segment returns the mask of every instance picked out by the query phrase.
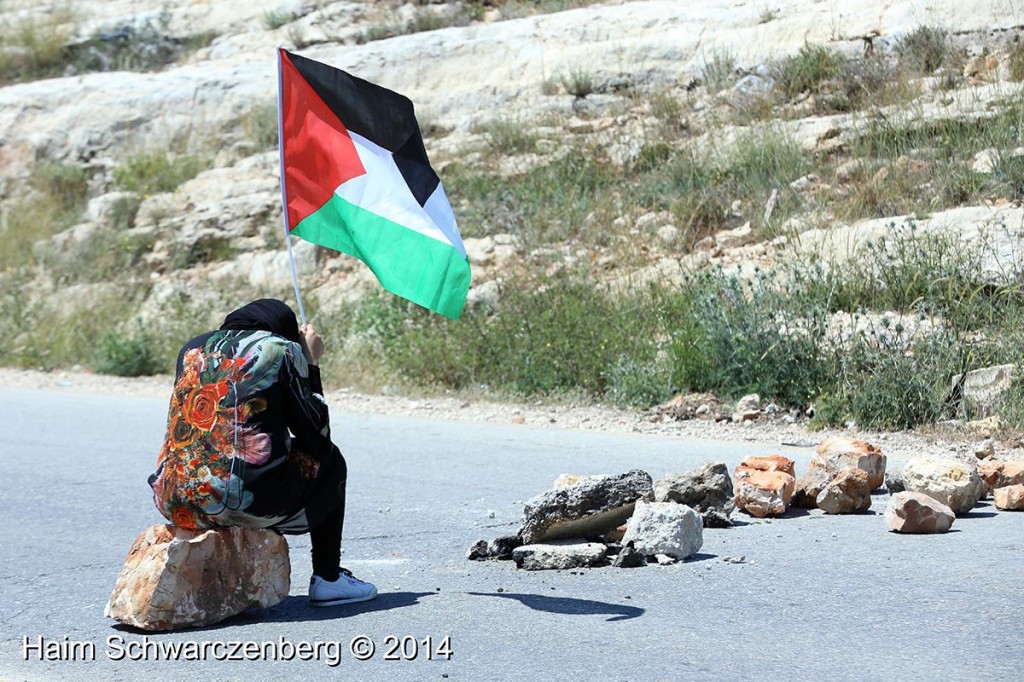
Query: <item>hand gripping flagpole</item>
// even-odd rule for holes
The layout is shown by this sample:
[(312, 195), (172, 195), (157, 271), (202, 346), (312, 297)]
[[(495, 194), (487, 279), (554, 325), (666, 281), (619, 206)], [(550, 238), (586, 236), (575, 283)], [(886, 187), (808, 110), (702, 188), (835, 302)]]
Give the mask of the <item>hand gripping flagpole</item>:
[(283, 87), (282, 46), (278, 45), (277, 50), (278, 88), (278, 122), (280, 165), (280, 178), (284, 233), (294, 289), (301, 322), (304, 326), (307, 322), (300, 291), (297, 270), (291, 239), (291, 228), (289, 222), (286, 189), (285, 184), (285, 164), (283, 116)]

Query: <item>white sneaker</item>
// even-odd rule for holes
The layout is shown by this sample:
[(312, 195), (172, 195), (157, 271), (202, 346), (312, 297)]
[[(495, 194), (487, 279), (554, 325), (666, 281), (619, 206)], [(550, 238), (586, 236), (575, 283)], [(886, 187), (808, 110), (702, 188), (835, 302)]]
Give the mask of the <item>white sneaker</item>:
[(377, 597), (377, 588), (372, 584), (355, 578), (349, 570), (342, 568), (338, 580), (331, 582), (316, 575), (311, 576), (309, 590), (310, 604), (315, 607), (322, 607), (367, 601)]

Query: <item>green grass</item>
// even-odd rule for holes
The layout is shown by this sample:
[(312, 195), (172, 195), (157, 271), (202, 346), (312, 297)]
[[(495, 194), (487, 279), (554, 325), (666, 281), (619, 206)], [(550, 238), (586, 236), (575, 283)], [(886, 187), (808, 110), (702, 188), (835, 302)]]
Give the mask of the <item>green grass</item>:
[(263, 13), (262, 22), (264, 27), (268, 30), (275, 30), (292, 22), (297, 18), (292, 12), (273, 10), (267, 10)]
[[(841, 425), (853, 420), (863, 428), (907, 428), (948, 418), (957, 410), (948, 395), (951, 376), (966, 370), (1016, 360), (1024, 335), (1024, 300), (1017, 286), (983, 286), (976, 281), (985, 245), (963, 243), (954, 236), (920, 234), (914, 224), (894, 225), (888, 236), (845, 264), (826, 266), (818, 262), (797, 262), (746, 278), (720, 268), (688, 276), (678, 286), (656, 285), (624, 296), (605, 293), (584, 269), (506, 282), (495, 309), (468, 309), (458, 323), (432, 314), (386, 294), (375, 294), (316, 322), (344, 340), (339, 345), (359, 352), (346, 355), (363, 363), (361, 371), (403, 385), (519, 398), (552, 397), (599, 400), (641, 408), (664, 400), (675, 391), (710, 392), (729, 398), (756, 391), (764, 399), (802, 410), (813, 403), (820, 425)], [(860, 312), (866, 308), (896, 310), (903, 318), (871, 321)], [(913, 333), (915, 320), (942, 319), (931, 333)], [(836, 328), (836, 311), (852, 313), (856, 328)], [(348, 383), (354, 382), (344, 363), (331, 371)], [(1020, 407), (1024, 415), (1024, 404), (1007, 403), (1007, 414)]]
[(702, 63), (701, 78), (710, 93), (716, 93), (732, 86), (738, 79), (736, 71), (736, 57), (728, 50), (720, 49), (713, 51), (704, 57)]
[(535, 151), (537, 142), (539, 138), (532, 123), (511, 117), (498, 117), (484, 122), (476, 127), (475, 131), (484, 135), (492, 152), (499, 155), (507, 155), (527, 153)]
[(597, 85), (593, 72), (587, 67), (580, 65), (576, 65), (565, 70), (559, 77), (562, 86), (566, 93), (570, 94), (577, 98), (584, 98), (596, 91)]
[(923, 25), (901, 36), (897, 40), (895, 49), (899, 66), (914, 75), (927, 76), (932, 74), (942, 66), (953, 70), (960, 65), (961, 59), (951, 35), (946, 29), (937, 26)]
[(67, 47), (75, 31), (78, 17), (70, 3), (60, 3), (41, 17), (34, 13), (15, 19), (6, 19), (0, 22), (0, 85), (55, 77), (63, 74)]
[[(951, 118), (921, 124), (910, 117), (897, 121), (873, 118), (851, 142), (849, 152), (852, 157), (866, 159), (875, 170), (884, 169), (883, 174), (874, 180), (869, 177), (853, 185), (843, 195), (834, 197), (833, 210), (843, 220), (923, 213), (1004, 198), (1014, 200), (1024, 195), (1024, 164), (1012, 151), (1023, 144), (1024, 103), (1018, 94), (1011, 99), (1001, 104), (990, 117), (973, 121)], [(995, 150), (995, 170), (989, 174), (976, 173), (972, 168), (975, 155), (984, 150)]]
[(774, 70), (776, 74), (776, 86), (785, 99), (791, 99), (800, 94), (818, 92), (825, 83), (842, 75), (846, 59), (835, 50), (824, 46), (807, 44), (801, 47), (797, 54), (786, 58), (777, 63)]
[(278, 148), (278, 135), (277, 104), (266, 104), (253, 107), (242, 119), (242, 128), (247, 139), (251, 141), (256, 151), (265, 151)]
[(36, 263), (38, 256), (33, 243), (48, 238), (74, 225), (79, 221), (86, 206), (89, 175), (82, 167), (54, 162), (43, 162), (36, 166), (27, 184), (35, 193), (8, 204), (0, 218), (3, 238), (0, 242), (0, 272), (16, 270)]
[(200, 155), (186, 154), (173, 155), (165, 150), (145, 152), (128, 157), (113, 171), (114, 184), (117, 188), (145, 195), (173, 191), (183, 183), (195, 177), (198, 173), (206, 168), (206, 161)]

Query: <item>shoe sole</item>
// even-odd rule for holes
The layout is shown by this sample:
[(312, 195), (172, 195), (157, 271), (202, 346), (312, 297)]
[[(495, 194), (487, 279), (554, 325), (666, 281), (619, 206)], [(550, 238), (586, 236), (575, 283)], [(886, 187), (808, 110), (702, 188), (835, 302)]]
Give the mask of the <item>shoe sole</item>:
[(344, 599), (318, 600), (310, 599), (310, 605), (314, 607), (325, 607), (363, 602), (371, 600), (377, 597), (377, 592), (372, 593), (372, 594), (362, 597)]

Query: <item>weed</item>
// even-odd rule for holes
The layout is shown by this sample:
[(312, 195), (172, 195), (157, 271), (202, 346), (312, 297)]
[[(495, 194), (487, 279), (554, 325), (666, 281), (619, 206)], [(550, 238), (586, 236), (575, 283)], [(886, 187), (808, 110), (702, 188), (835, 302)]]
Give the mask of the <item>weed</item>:
[(736, 81), (736, 63), (735, 56), (728, 50), (720, 49), (713, 51), (707, 56), (702, 59), (701, 77), (709, 93), (717, 93), (733, 85)]
[(87, 172), (81, 167), (53, 162), (45, 162), (36, 166), (28, 183), (37, 195), (6, 203), (0, 218), (0, 272), (16, 271), (37, 261), (38, 255), (34, 245), (37, 241), (45, 240), (79, 222), (86, 205), (88, 178)]
[(101, 340), (101, 357), (94, 369), (101, 373), (132, 377), (156, 374), (165, 369), (153, 352), (153, 340), (145, 333), (128, 336), (117, 333), (106, 333)]
[(776, 82), (778, 90), (785, 99), (789, 100), (805, 92), (817, 93), (825, 83), (844, 76), (845, 58), (834, 49), (822, 46), (806, 44), (797, 53), (784, 59), (775, 65)]
[(539, 138), (533, 126), (520, 120), (508, 117), (500, 117), (481, 123), (475, 131), (484, 134), (493, 152), (504, 155), (528, 153), (535, 151), (537, 142)]
[(256, 151), (265, 151), (277, 148), (279, 131), (278, 129), (277, 108), (276, 104), (257, 105), (242, 118), (242, 128), (246, 136), (253, 144)]
[(154, 17), (149, 18), (139, 26), (125, 26), (118, 29), (96, 34), (89, 40), (67, 48), (65, 55), (68, 73), (102, 72), (116, 70), (143, 71), (159, 71), (168, 65), (183, 59), (197, 50), (209, 45), (218, 36), (214, 31), (208, 31), (180, 38), (169, 35), (170, 14), (166, 9)]
[(80, 166), (55, 162), (44, 162), (37, 165), (30, 180), (30, 185), (45, 196), (48, 201), (54, 202), (61, 215), (66, 216), (71, 213), (70, 219), (62, 221), (68, 226), (79, 216), (87, 198), (88, 175), (85, 169)]
[(268, 30), (275, 30), (292, 22), (297, 18), (295, 14), (289, 11), (277, 10), (267, 10), (263, 12), (262, 22), (264, 27)]
[(380, 40), (384, 40), (408, 33), (406, 27), (396, 24), (385, 24), (371, 26), (362, 30), (355, 37), (356, 44), (363, 44)]
[(1010, 48), (1007, 56), (1008, 74), (1011, 80), (1019, 82), (1024, 80), (1024, 42), (1016, 39)]
[(18, 20), (0, 22), (0, 85), (60, 76), (65, 68), (65, 51), (74, 33), (77, 17), (69, 2), (58, 5), (41, 19), (34, 13), (27, 14)]
[(578, 65), (571, 68), (560, 76), (560, 81), (563, 88), (567, 93), (572, 95), (577, 98), (583, 98), (595, 92), (597, 86), (592, 72), (586, 67)]
[(183, 183), (195, 177), (206, 165), (205, 160), (197, 155), (186, 154), (173, 156), (164, 149), (156, 152), (142, 153), (128, 158), (113, 171), (113, 179), (116, 186), (121, 189), (147, 195), (162, 192), (171, 192)]
[(663, 133), (677, 135), (686, 129), (685, 112), (683, 102), (668, 92), (659, 92), (650, 98), (649, 104), (651, 113), (660, 123)]
[(776, 20), (780, 15), (780, 11), (766, 6), (762, 10), (757, 21), (760, 24), (764, 24)]
[(959, 59), (952, 38), (947, 30), (933, 26), (922, 25), (910, 32), (899, 37), (895, 48), (899, 66), (912, 74), (926, 76), (932, 74), (941, 67), (955, 69)]

